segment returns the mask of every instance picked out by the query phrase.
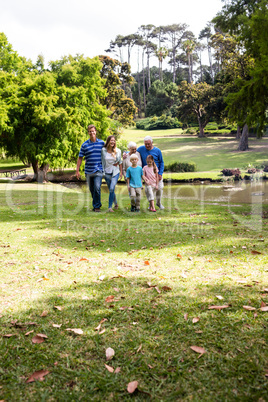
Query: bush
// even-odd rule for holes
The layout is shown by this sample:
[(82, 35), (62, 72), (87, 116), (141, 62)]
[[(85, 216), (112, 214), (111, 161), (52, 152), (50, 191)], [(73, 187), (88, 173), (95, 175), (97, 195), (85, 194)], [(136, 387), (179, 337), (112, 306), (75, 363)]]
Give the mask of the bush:
[(176, 162), (166, 165), (165, 166), (164, 171), (175, 172), (180, 172), (182, 173), (187, 172), (193, 172), (197, 171), (197, 168), (195, 163), (191, 162), (190, 163), (184, 162)]
[(180, 128), (183, 126), (182, 125), (177, 118), (174, 118), (168, 115), (163, 115), (159, 117), (156, 116), (143, 119), (136, 122), (136, 127), (137, 129), (148, 130), (169, 129), (176, 128)]
[(187, 134), (191, 134), (195, 135), (197, 133), (197, 129), (193, 128), (194, 127), (190, 127), (184, 132)]
[(237, 168), (233, 169), (229, 169), (228, 168), (224, 169), (221, 171), (224, 176), (238, 176), (236, 175), (240, 176), (241, 173), (239, 169)]

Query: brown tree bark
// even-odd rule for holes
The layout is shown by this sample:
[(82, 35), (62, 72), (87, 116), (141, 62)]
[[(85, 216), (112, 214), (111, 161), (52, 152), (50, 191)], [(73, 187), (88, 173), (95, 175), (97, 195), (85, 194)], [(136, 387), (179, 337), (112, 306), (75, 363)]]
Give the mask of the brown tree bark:
[(241, 134), (241, 130), (240, 126), (237, 126), (236, 140), (240, 140)]
[(240, 140), (239, 145), (237, 150), (240, 151), (245, 151), (249, 149), (248, 144), (248, 137), (249, 133), (248, 130), (248, 126), (246, 123), (243, 128), (242, 134)]
[(36, 160), (32, 160), (31, 163), (33, 168), (34, 174), (33, 181), (37, 181), (39, 183), (47, 182), (48, 181), (47, 177), (47, 173), (49, 168), (49, 165), (47, 164), (42, 164), (39, 168), (38, 161)]

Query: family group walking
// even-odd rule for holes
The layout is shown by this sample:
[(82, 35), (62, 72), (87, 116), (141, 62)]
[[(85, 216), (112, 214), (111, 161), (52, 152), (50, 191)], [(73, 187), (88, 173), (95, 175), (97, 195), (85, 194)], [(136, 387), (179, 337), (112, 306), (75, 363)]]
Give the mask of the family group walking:
[(145, 183), (145, 190), (146, 196), (149, 202), (149, 211), (156, 212), (154, 200), (159, 209), (165, 209), (161, 202), (163, 187), (163, 181), (162, 177), (164, 169), (164, 164), (162, 154), (159, 148), (154, 146), (152, 138), (148, 136), (144, 138), (144, 145), (137, 149), (136, 142), (131, 142), (128, 144), (129, 152), (123, 152), (123, 159), (121, 155), (121, 150), (116, 147), (116, 140), (113, 135), (109, 136), (105, 142), (97, 137), (96, 127), (89, 124), (88, 129), (89, 139), (82, 144), (77, 162), (76, 175), (79, 180), (80, 174), (79, 170), (84, 157), (85, 159), (85, 173), (90, 192), (92, 196), (93, 211), (100, 212), (101, 205), (101, 187), (103, 175), (107, 184), (109, 191), (108, 212), (114, 212), (114, 209), (118, 209), (118, 204), (115, 192), (115, 188), (118, 181), (124, 176), (126, 181), (131, 201), (131, 212), (139, 212), (142, 186), (142, 179)]

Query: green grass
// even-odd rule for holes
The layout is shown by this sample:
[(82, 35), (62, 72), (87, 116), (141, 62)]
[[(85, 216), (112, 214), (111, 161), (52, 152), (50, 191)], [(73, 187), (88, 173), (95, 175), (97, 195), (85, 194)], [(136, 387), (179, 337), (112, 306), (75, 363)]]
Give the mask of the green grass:
[[(245, 152), (237, 152), (238, 143), (235, 139), (216, 137), (209, 137), (202, 139), (195, 136), (187, 137), (179, 136), (182, 130), (178, 129), (166, 130), (146, 131), (129, 128), (123, 134), (121, 138), (134, 141), (139, 145), (143, 145), (143, 139), (146, 135), (150, 135), (154, 140), (154, 145), (160, 148), (163, 154), (165, 165), (176, 161), (185, 162), (196, 162), (198, 172), (219, 172), (224, 168), (243, 168), (249, 164), (255, 165), (260, 164), (267, 160), (268, 138), (258, 139), (249, 139), (249, 144), (250, 150)], [(168, 137), (176, 134), (179, 135), (176, 137)]]
[[(88, 211), (88, 194), (56, 185), (13, 184), (0, 184), (0, 293), (0, 318), (1, 326), (0, 349), (0, 399), (11, 401), (62, 401), (151, 400), (156, 401), (267, 400), (267, 313), (260, 310), (261, 302), (268, 303), (267, 282), (267, 206), (263, 206), (261, 211), (250, 205), (228, 207), (192, 201), (164, 200), (167, 209), (151, 215), (147, 210), (147, 203), (143, 200), (141, 214), (130, 214), (128, 197), (122, 194), (118, 196), (120, 209), (113, 214), (103, 212), (99, 214)], [(49, 370), (43, 381), (25, 382), (37, 370)], [(127, 391), (127, 383), (138, 380), (138, 388), (132, 397)], [(32, 340), (37, 333), (48, 336), (42, 344), (33, 344)], [(110, 346), (115, 352), (113, 359), (106, 362), (105, 351)], [(199, 346), (207, 351), (201, 356), (192, 350), (190, 346)], [(108, 372), (104, 364), (121, 369), (118, 374)], [(228, 309), (210, 310), (209, 306), (229, 304)], [(68, 327), (82, 329), (82, 335), (67, 331)], [(103, 194), (104, 212), (108, 204), (107, 195)], [(242, 306), (253, 306), (255, 311), (245, 310)], [(108, 296), (114, 296), (114, 301), (105, 301)], [(192, 323), (197, 316), (200, 321)], [(101, 322), (100, 330), (96, 329)]]

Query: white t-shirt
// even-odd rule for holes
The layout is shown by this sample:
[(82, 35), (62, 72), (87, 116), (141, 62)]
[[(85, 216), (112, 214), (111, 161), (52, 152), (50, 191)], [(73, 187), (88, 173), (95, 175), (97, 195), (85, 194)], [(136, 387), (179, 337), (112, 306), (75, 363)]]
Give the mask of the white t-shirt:
[(112, 173), (113, 169), (113, 166), (115, 162), (116, 158), (111, 154), (107, 152), (105, 159), (105, 173)]

